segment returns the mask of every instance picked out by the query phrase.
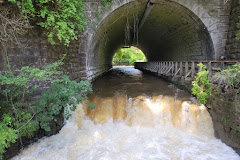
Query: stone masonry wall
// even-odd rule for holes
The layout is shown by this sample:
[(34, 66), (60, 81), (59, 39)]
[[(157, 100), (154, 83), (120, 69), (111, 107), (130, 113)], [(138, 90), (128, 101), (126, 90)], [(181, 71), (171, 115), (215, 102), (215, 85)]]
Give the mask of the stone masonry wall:
[(232, 3), (231, 12), (229, 25), (228, 38), (226, 44), (225, 52), (227, 57), (231, 60), (231, 59), (235, 59), (240, 60), (240, 41), (235, 38), (237, 33), (240, 31), (235, 24), (238, 23), (240, 19), (238, 18), (240, 15), (240, 4), (239, 0), (232, 0)]
[(216, 137), (221, 139), (224, 143), (232, 147), (240, 156), (240, 131), (237, 130), (237, 127), (240, 127), (240, 94), (239, 90), (235, 89), (229, 89), (225, 90), (223, 85), (223, 87), (221, 87), (215, 86), (207, 105), (209, 109), (210, 114), (211, 114), (214, 125), (215, 133)]
[[(69, 72), (70, 78), (78, 80), (83, 79), (91, 80), (95, 78), (108, 70), (111, 66), (112, 51), (116, 50), (121, 44), (112, 44), (116, 46), (111, 47), (109, 43), (105, 44), (110, 46), (105, 50), (93, 49), (98, 47), (99, 43), (95, 41), (100, 41), (103, 39), (95, 39), (94, 37), (98, 31), (99, 32), (98, 28), (110, 14), (114, 12), (126, 4), (134, 1), (128, 0), (121, 1), (113, 0), (113, 5), (105, 10), (101, 8), (105, 5), (99, 0), (84, 0), (86, 8), (85, 14), (88, 22), (85, 32), (79, 35), (79, 41), (74, 42), (70, 47), (64, 49), (57, 46), (52, 46), (47, 42), (47, 38), (42, 34), (42, 30), (40, 28), (36, 27), (26, 35), (21, 38), (21, 41), (29, 47), (25, 48), (19, 48), (13, 45), (8, 48), (9, 56), (12, 60), (13, 67), (19, 67), (30, 64), (33, 66), (39, 67), (59, 59), (63, 53), (68, 53), (68, 57), (65, 62), (64, 70)], [(188, 10), (195, 14), (203, 23), (206, 27), (212, 39), (215, 55), (215, 57), (224, 54), (225, 43), (227, 34), (229, 16), (231, 0), (227, 1), (223, 0), (213, 0), (209, 1), (197, 0), (173, 0), (172, 3), (180, 4)], [(237, 51), (238, 44), (234, 40), (234, 44), (226, 47), (226, 51), (228, 54), (230, 49), (234, 56), (239, 58)], [(0, 53), (0, 70), (4, 70), (4, 58), (3, 53)], [(142, 4), (147, 4), (148, 0), (135, 0), (137, 4), (141, 4), (141, 11), (144, 7)], [(237, 14), (234, 14), (238, 7), (233, 7), (231, 19), (236, 19)], [(119, 43), (118, 37), (114, 35), (113, 39), (114, 43)], [(114, 32), (117, 28), (110, 28), (112, 33), (119, 34), (119, 32)], [(235, 6), (237, 0), (233, 0), (233, 6)], [(111, 25), (114, 20), (105, 25)], [(165, 2), (163, 0), (156, 0), (156, 4), (158, 1)], [(154, 56), (148, 59), (154, 60)], [(229, 38), (229, 45), (232, 38)], [(103, 31), (102, 36), (106, 35)], [(4, 7), (1, 3), (0, 7)], [(233, 24), (232, 20), (229, 24)], [(172, 56), (180, 56), (176, 54)], [(139, 19), (142, 17), (139, 14)], [(98, 11), (103, 10), (102, 13)], [(192, 18), (197, 21), (193, 16)], [(231, 33), (227, 36), (230, 37)], [(122, 28), (123, 31), (125, 28)]]
[[(60, 59), (64, 54), (68, 54), (64, 61), (64, 65), (62, 66), (62, 70), (68, 73), (69, 77), (75, 80), (86, 79), (86, 75), (80, 73), (84, 70), (85, 72), (86, 68), (80, 66), (85, 66), (85, 62), (86, 60), (84, 56), (79, 56), (81, 50), (84, 50), (84, 39), (79, 35), (79, 41), (73, 41), (69, 47), (55, 45), (54, 47), (48, 42), (47, 37), (43, 34), (43, 30), (39, 26), (34, 26), (34, 28), (28, 30), (28, 33), (18, 38), (18, 39), (21, 44), (21, 48), (17, 45), (9, 43), (6, 43), (7, 52), (0, 48), (0, 71), (6, 70), (6, 53), (9, 58), (11, 65), (13, 69), (19, 69), (23, 66), (28, 65), (34, 67), (42, 68), (43, 65), (47, 65)], [(4, 7), (11, 5), (9, 4), (0, 4), (0, 9)]]
[[(237, 127), (240, 127), (240, 93), (239, 89), (225, 89), (225, 86), (222, 86), (218, 87), (217, 85), (213, 85), (213, 87), (212, 94), (207, 103), (206, 106), (212, 118), (215, 134), (216, 137), (222, 140), (222, 142), (233, 148), (240, 156), (240, 131), (237, 130)], [(192, 80), (194, 79), (185, 79), (184, 77), (180, 76), (166, 75), (158, 74), (158, 70), (150, 70), (150, 68), (155, 68), (152, 66), (147, 68), (148, 64), (144, 64), (144, 69), (137, 65), (134, 66), (143, 71), (148, 73), (153, 74), (173, 83), (174, 84), (178, 87), (187, 91), (191, 94), (192, 84)]]

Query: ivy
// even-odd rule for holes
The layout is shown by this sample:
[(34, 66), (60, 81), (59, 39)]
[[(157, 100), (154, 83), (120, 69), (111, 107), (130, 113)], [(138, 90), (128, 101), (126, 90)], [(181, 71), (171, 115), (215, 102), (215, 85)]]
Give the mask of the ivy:
[(112, 0), (101, 0), (103, 4), (102, 10), (103, 9), (105, 9), (111, 6), (112, 6)]
[(85, 6), (82, 0), (8, 0), (11, 2), (16, 3), (24, 17), (27, 18), (27, 16), (34, 17), (39, 17), (37, 24), (42, 27), (45, 28), (45, 32), (48, 37), (49, 42), (53, 45), (61, 43), (65, 45), (69, 46), (71, 40), (78, 40), (77, 34), (78, 36), (79, 31), (84, 31), (84, 27), (86, 24), (86, 20), (84, 14)]
[(195, 80), (192, 83), (193, 87), (192, 90), (192, 94), (197, 96), (197, 101), (201, 104), (206, 104), (209, 97), (210, 97), (211, 93), (211, 83), (209, 79), (208, 78), (208, 71), (206, 70), (206, 66), (200, 63), (201, 64), (197, 64), (203, 69), (197, 73), (197, 76), (195, 76)]

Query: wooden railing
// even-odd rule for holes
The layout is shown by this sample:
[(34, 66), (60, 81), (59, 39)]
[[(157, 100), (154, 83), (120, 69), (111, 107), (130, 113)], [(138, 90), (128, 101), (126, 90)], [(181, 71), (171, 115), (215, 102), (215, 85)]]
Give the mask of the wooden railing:
[(209, 75), (210, 77), (214, 74), (221, 71), (229, 66), (240, 63), (236, 61), (187, 61), (183, 62), (165, 61), (161, 61), (159, 62), (135, 62), (135, 68), (137, 69), (149, 71), (155, 73), (159, 74), (157, 75), (176, 76), (180, 76), (186, 78), (184, 79), (190, 78), (194, 78), (194, 77), (198, 71), (202, 70), (201, 66), (198, 66), (198, 64), (202, 63), (202, 64), (207, 66), (207, 70), (209, 71)]

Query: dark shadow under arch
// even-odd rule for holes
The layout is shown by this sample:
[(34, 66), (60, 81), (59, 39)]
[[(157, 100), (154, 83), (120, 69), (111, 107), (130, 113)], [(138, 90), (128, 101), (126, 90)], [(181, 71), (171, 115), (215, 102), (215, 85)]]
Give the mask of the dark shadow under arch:
[(97, 28), (96, 33), (93, 37), (90, 52), (89, 51), (88, 65), (92, 66), (105, 65), (111, 66), (113, 54), (122, 46), (133, 45), (141, 49), (145, 54), (148, 61), (174, 61), (197, 60), (212, 60), (214, 56), (213, 42), (206, 28), (200, 19), (195, 14), (185, 7), (175, 2), (159, 0), (159, 2), (153, 6), (142, 26), (141, 30), (138, 30), (147, 5), (147, 1), (137, 1), (131, 2), (120, 7), (115, 10), (105, 18)]

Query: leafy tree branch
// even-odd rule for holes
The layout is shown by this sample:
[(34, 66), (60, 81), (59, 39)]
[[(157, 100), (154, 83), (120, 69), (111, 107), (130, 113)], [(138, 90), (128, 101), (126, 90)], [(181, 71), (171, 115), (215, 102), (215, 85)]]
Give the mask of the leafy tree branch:
[(22, 14), (25, 18), (28, 16), (38, 19), (37, 25), (42, 26), (40, 27), (45, 28), (45, 32), (48, 37), (49, 42), (54, 45), (54, 44), (58, 44), (62, 43), (65, 45), (69, 46), (71, 40), (77, 40), (78, 38), (77, 36), (79, 32), (84, 31), (84, 27), (86, 24), (86, 20), (84, 16), (85, 6), (82, 0), (8, 0), (13, 3), (16, 3)]

